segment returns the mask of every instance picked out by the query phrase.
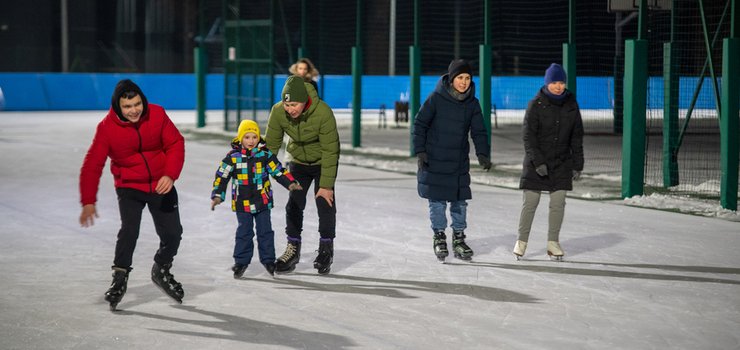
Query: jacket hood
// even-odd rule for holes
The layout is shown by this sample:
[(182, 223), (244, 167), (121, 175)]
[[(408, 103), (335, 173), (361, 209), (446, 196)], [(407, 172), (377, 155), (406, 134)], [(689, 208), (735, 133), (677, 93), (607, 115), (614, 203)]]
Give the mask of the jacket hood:
[(128, 122), (128, 120), (123, 117), (120, 105), (120, 100), (123, 95), (128, 93), (132, 97), (137, 95), (141, 97), (143, 105), (142, 118), (147, 115), (148, 109), (148, 101), (139, 86), (129, 79), (125, 79), (118, 82), (111, 97), (111, 108), (122, 122)]
[(475, 84), (471, 79), (471, 84), (469, 88), (469, 94), (465, 99), (461, 101), (456, 99), (451, 95), (447, 89), (450, 85), (449, 78), (449, 74), (444, 74), (446, 75), (441, 76), (434, 88), (434, 92), (451, 101), (464, 103), (476, 97), (475, 96)]

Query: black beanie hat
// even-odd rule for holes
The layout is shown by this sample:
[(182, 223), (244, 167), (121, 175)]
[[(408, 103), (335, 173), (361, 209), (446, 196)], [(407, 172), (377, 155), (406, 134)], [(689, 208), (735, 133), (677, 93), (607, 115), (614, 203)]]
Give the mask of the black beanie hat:
[(472, 69), (468, 62), (462, 59), (455, 59), (451, 61), (451, 62), (448, 68), (449, 82), (454, 81), (455, 77), (463, 73), (466, 73), (472, 76)]
[(120, 105), (120, 101), (121, 97), (132, 98), (137, 95), (141, 97), (143, 106), (142, 116), (147, 114), (148, 108), (148, 102), (145, 96), (139, 86), (129, 79), (125, 79), (118, 82), (114, 90), (111, 101), (111, 104), (115, 112), (120, 119), (124, 121), (128, 121), (123, 117)]

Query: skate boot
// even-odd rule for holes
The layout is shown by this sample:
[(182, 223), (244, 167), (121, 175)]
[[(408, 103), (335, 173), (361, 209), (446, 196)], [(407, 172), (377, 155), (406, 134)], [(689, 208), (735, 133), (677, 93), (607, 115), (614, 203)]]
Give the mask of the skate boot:
[(172, 264), (168, 264), (160, 265), (155, 262), (152, 267), (151, 276), (152, 281), (166, 294), (179, 303), (182, 303), (182, 299), (184, 296), (184, 292), (181, 284), (176, 281), (170, 271)]
[(235, 264), (232, 267), (233, 275), (234, 279), (240, 279), (244, 274), (248, 266), (249, 265)]
[(292, 272), (295, 268), (300, 259), (301, 244), (300, 240), (294, 239), (289, 238), (287, 243), (285, 253), (276, 260), (275, 273), (287, 273)]
[(453, 234), (453, 241), (452, 243), (453, 247), (454, 257), (466, 261), (470, 261), (474, 253), (470, 247), (465, 243), (465, 235), (463, 231), (454, 231)]
[(516, 257), (517, 260), (521, 260), (521, 259), (525, 253), (527, 246), (527, 242), (519, 240), (517, 240), (514, 247), (513, 252)]
[(113, 279), (110, 287), (105, 294), (104, 299), (109, 302), (111, 311), (115, 311), (118, 304), (122, 299), (126, 292), (127, 288), (127, 282), (129, 273), (128, 269), (117, 267), (112, 267), (113, 271), (112, 275)]
[(318, 271), (319, 275), (324, 275), (329, 273), (331, 269), (331, 265), (333, 261), (333, 239), (328, 239), (322, 238), (319, 245), (318, 254), (314, 261), (314, 266)]
[(444, 231), (439, 231), (434, 233), (433, 240), (433, 246), (434, 252), (437, 258), (440, 262), (444, 263), (445, 259), (449, 254), (446, 241), (446, 236)]
[(561, 261), (563, 260), (564, 252), (560, 246), (558, 241), (548, 241), (547, 246), (547, 253), (551, 260), (556, 261)]
[(276, 264), (272, 262), (271, 262), (263, 264), (263, 265), (268, 273), (272, 276), (274, 276), (276, 267)]

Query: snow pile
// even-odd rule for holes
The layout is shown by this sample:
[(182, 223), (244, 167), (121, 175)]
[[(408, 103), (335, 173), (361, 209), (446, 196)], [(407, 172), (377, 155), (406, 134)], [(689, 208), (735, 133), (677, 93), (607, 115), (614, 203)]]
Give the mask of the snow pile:
[(674, 210), (682, 213), (686, 213), (711, 217), (715, 217), (731, 221), (740, 222), (740, 213), (722, 208), (715, 200), (703, 200), (686, 196), (672, 195), (668, 195), (655, 193), (645, 196), (635, 196), (624, 199), (624, 203), (627, 205), (665, 210)]

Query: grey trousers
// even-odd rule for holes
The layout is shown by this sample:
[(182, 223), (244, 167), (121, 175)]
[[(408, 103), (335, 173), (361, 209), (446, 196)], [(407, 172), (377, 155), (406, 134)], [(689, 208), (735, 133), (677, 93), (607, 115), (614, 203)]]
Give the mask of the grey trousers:
[[(528, 241), (531, 228), (535, 213), (540, 200), (541, 191), (523, 190), (523, 203), (519, 222), (518, 235), (518, 240), (526, 242)], [(548, 228), (548, 241), (559, 241), (559, 235), (564, 216), (565, 200), (567, 191), (562, 190), (549, 193), (550, 198), (549, 205)]]

